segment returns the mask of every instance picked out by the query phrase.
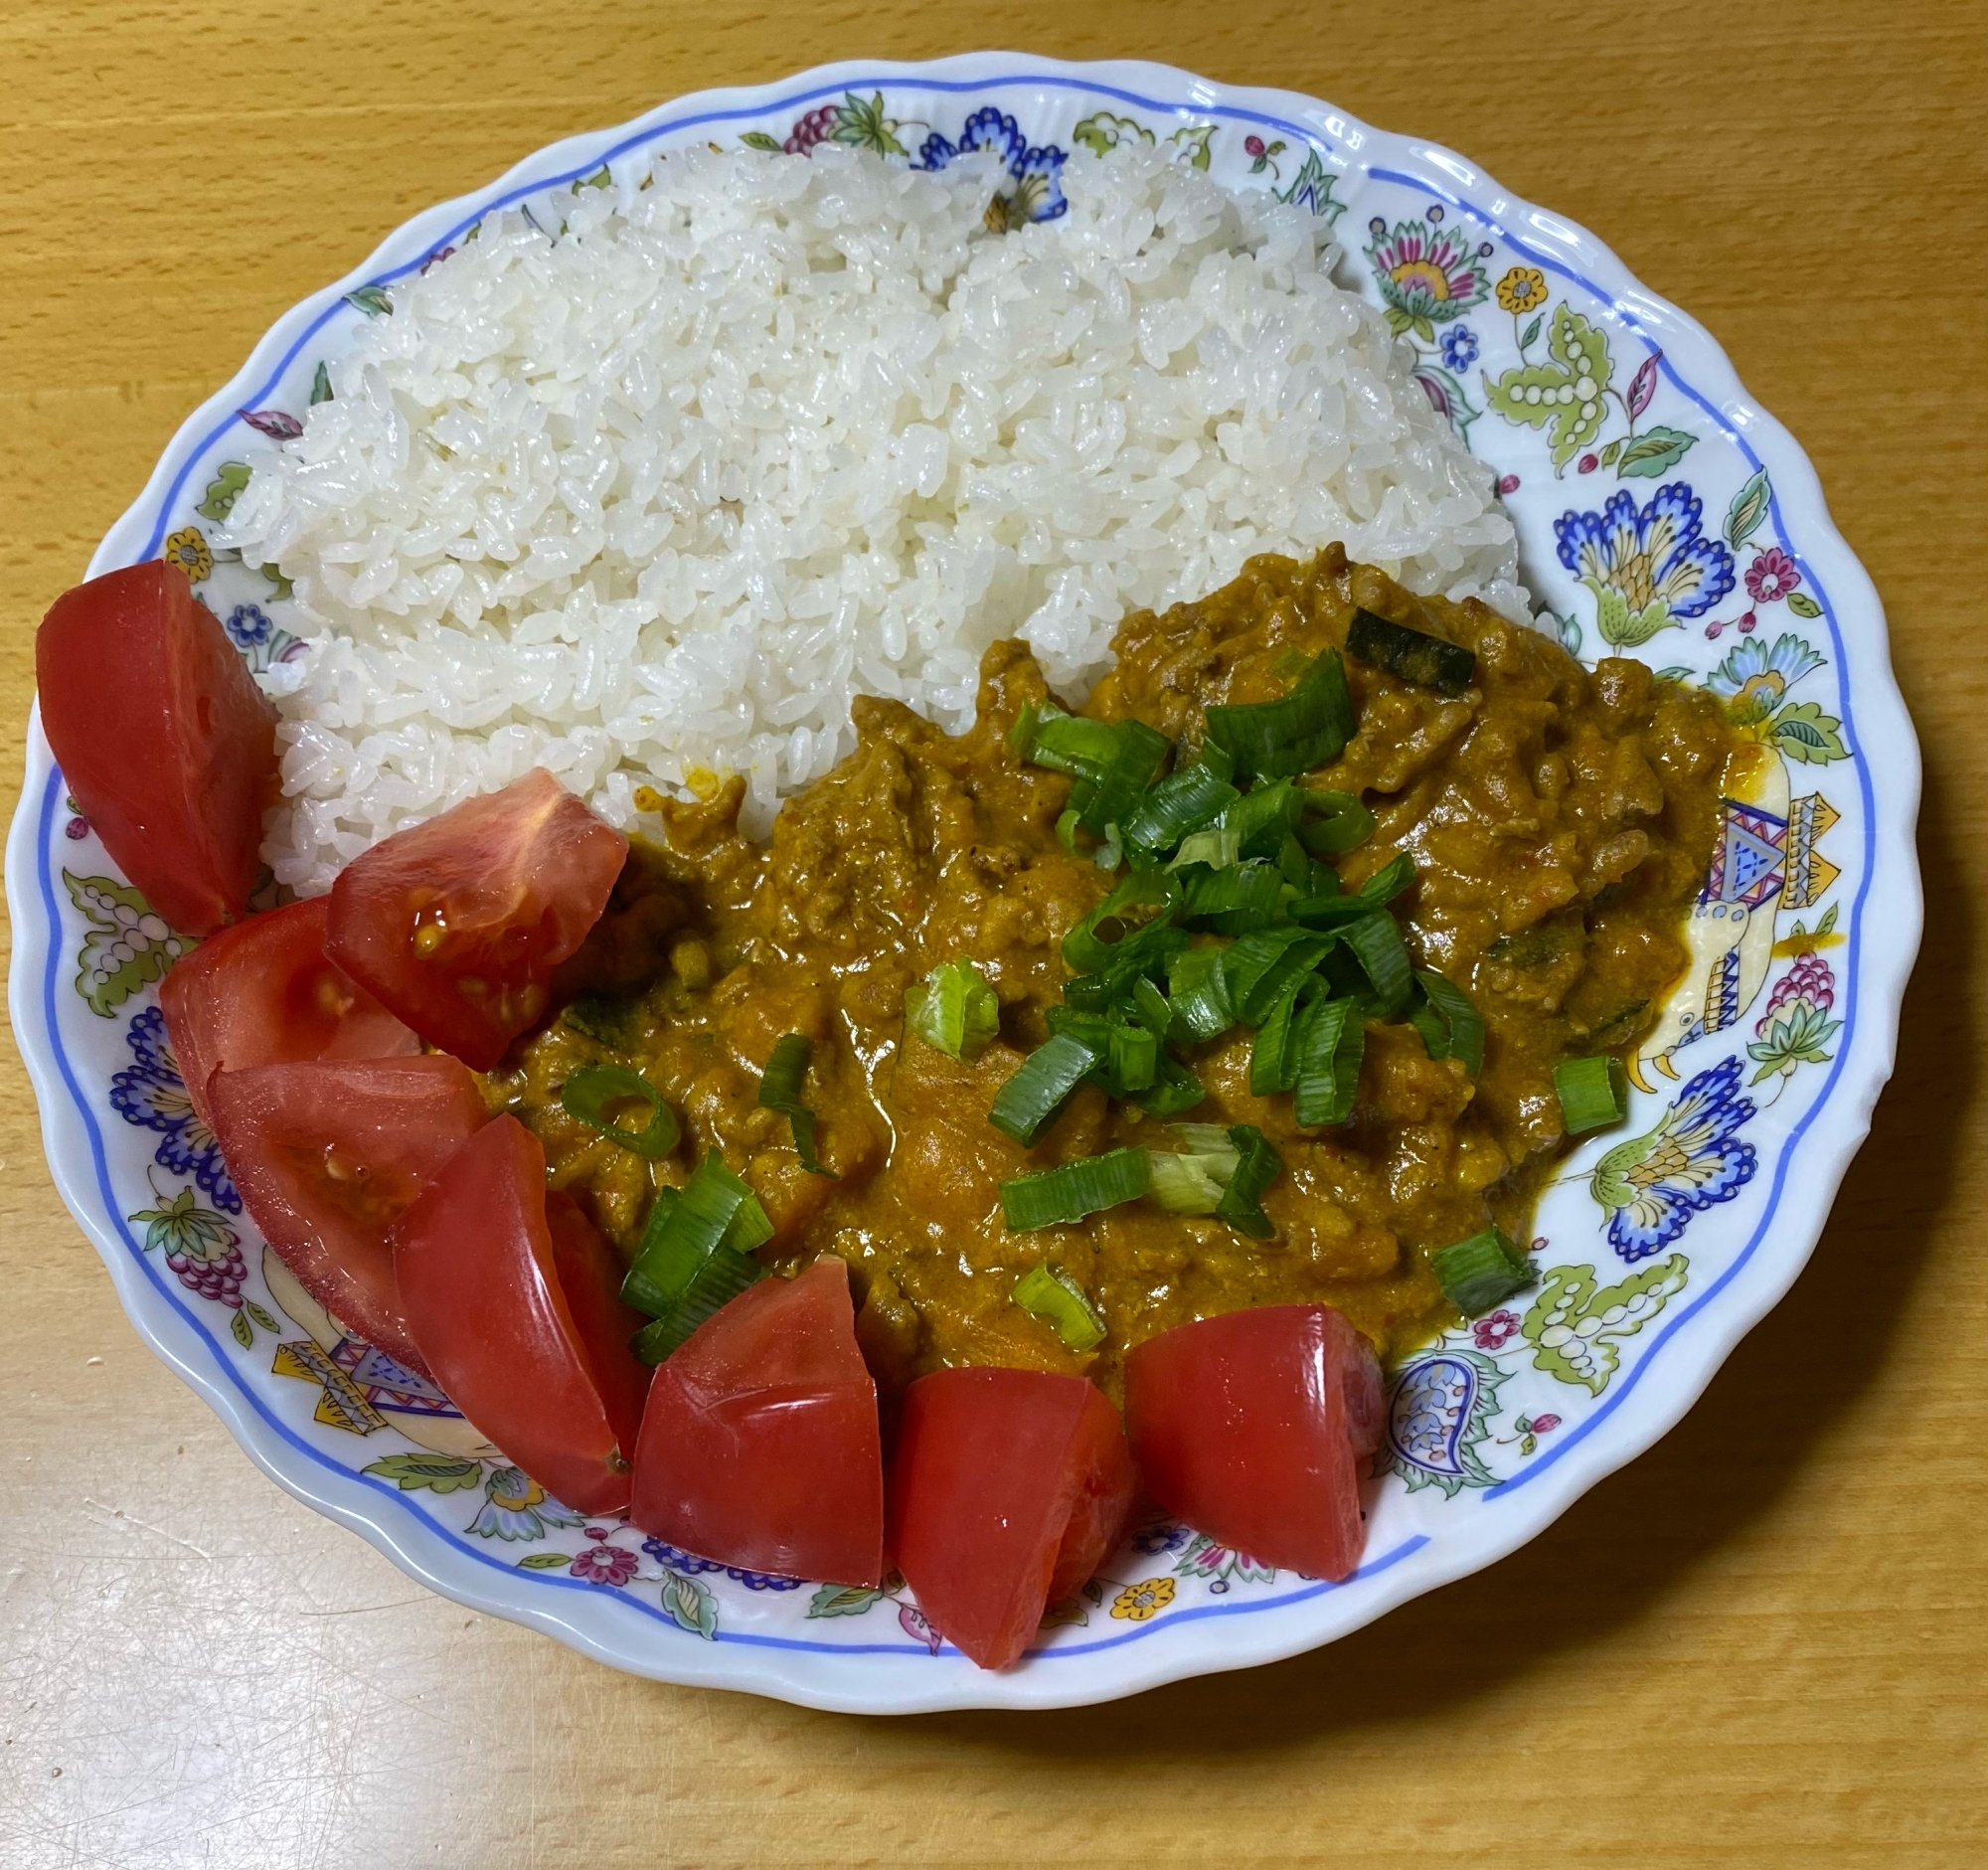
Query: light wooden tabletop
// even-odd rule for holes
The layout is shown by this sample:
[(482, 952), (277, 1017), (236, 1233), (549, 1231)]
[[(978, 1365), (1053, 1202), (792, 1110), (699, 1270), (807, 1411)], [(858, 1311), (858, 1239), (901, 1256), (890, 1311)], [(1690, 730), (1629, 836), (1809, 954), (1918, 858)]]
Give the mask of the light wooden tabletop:
[(918, 58), (992, 43), (1075, 57), (1153, 56), (1233, 82), (1286, 85), (1466, 151), (1509, 186), (1583, 223), (1721, 338), (1752, 393), (1802, 439), (1890, 610), (1897, 665), (1925, 747), (1926, 943), (1905, 1010), (1898, 1075), (1809, 1271), (1672, 1436), (1518, 1556), (1312, 1656), (1073, 1714), (863, 1721), (631, 1680), (421, 1592), (364, 1544), (281, 1494), (137, 1340), (45, 1172), (33, 1104), (10, 1043), (0, 1093), (0, 1865), (178, 1870), (355, 1863), (546, 1870), (612, 1865), (1655, 1864), (1950, 1869), (1988, 1854), (1983, 1520), (1988, 1382), (1981, 1065), (1988, 623), (1982, 620), (1988, 370), (1988, 10), (1977, 0), (1740, 7), (1714, 0), (1453, 0), (1443, 7), (803, 0), (781, 8), (356, 0), (310, 8), (261, 0), (5, 0), (0, 17), (0, 763), (11, 812), (39, 617), (141, 484), (174, 427), (293, 300), (354, 264), (397, 222), (566, 133), (617, 121), (676, 92), (859, 54)]

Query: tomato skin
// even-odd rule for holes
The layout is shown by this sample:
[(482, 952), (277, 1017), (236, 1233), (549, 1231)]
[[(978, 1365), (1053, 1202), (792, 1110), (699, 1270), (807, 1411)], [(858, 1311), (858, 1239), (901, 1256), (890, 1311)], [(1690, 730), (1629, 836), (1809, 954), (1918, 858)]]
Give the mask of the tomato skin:
[[(1323, 1305), (1276, 1305), (1235, 1311), (1174, 1328), (1137, 1345), (1126, 1358), (1126, 1422), (1142, 1479), (1158, 1503), (1199, 1531), (1272, 1566), (1327, 1580), (1341, 1580), (1357, 1567), (1365, 1541), (1348, 1397), (1350, 1385), (1365, 1393), (1366, 1376), (1337, 1325), (1353, 1328)], [(1377, 1381), (1373, 1427), (1379, 1423)]]
[(984, 1669), (1010, 1666), (1035, 1637), (1045, 1607), (1074, 1591), (1116, 1544), (1131, 1510), (1137, 1480), (1116, 1412), (1096, 1388), (1079, 1377), (1016, 1369), (954, 1367), (920, 1377), (908, 1387), (891, 1482), (890, 1549), (932, 1625)]
[(196, 599), (181, 568), (155, 560), (103, 575), (66, 593), (49, 610), (36, 636), (36, 669), (43, 726), (68, 789), (119, 868), (166, 923), (185, 934), (208, 935), (244, 914), (257, 873), (263, 809), (277, 797), (276, 716), (214, 615)]
[(791, 1279), (763, 1279), (724, 1306), (655, 1371), (643, 1424), (631, 1515), (638, 1526), (685, 1550), (745, 1569), (875, 1588), (883, 1576), (884, 1483), (876, 1389), (857, 1347), (847, 1270), (840, 1260), (825, 1256)]
[(357, 1059), (413, 1056), (420, 1050), (416, 1036), (323, 954), (328, 904), (320, 897), (255, 915), (215, 935), (175, 964), (159, 986), (160, 1003), (176, 1059), (198, 1115), (213, 1128), (206, 1085), (215, 1071), (323, 1059)]
[(566, 1504), (589, 1515), (619, 1512), (629, 1504), (630, 1471), (560, 1280), (546, 1203), (544, 1150), (536, 1137), (508, 1112), (487, 1123), (457, 1149), (393, 1229), (394, 1267), (410, 1329), (435, 1380), (473, 1426), (531, 1477)]
[(252, 1219), (307, 1291), (351, 1331), (420, 1374), (432, 1374), (414, 1339), (398, 1293), (389, 1236), (390, 1227), (487, 1116), (474, 1077), (455, 1060), (429, 1056), (367, 1061), (322, 1061), (265, 1065), (214, 1074), (208, 1091), (217, 1134), (232, 1177)]
[(629, 1350), (630, 1340), (650, 1319), (621, 1301), (620, 1293), (626, 1270), (603, 1237), (570, 1195), (549, 1190), (545, 1201), (557, 1275), (590, 1374), (623, 1451), (637, 1447), (652, 1371)]
[(548, 1006), (548, 982), (558, 964), (573, 954), (603, 910), (627, 854), (627, 841), (541, 767), (497, 792), (469, 799), (420, 825), (395, 834), (347, 865), (331, 890), (326, 952), (416, 1033), (482, 1072), (496, 1066), (513, 1038), (536, 1022)]

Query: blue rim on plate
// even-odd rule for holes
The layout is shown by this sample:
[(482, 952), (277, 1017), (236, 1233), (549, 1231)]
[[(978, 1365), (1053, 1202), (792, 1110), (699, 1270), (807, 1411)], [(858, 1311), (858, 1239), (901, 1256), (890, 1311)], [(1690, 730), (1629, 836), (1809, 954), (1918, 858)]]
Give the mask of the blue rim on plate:
[(1016, 1670), (989, 1676), (941, 1641), (903, 1590), (853, 1593), (720, 1567), (547, 1499), (418, 1379), (341, 1333), (258, 1244), (177, 1078), (152, 990), (177, 947), (66, 803), (37, 717), (6, 862), (15, 946), (9, 996), (59, 1191), (101, 1253), (139, 1334), (209, 1403), (265, 1472), (438, 1591), (638, 1673), (862, 1712), (1077, 1705), (1309, 1649), (1512, 1551), (1679, 1420), (1733, 1346), (1799, 1274), (1893, 1063), (1899, 1003), (1918, 940), (1917, 747), (1891, 674), (1878, 595), (1830, 522), (1813, 470), (1786, 431), (1749, 404), (1717, 343), (1580, 229), (1512, 197), (1451, 151), (1374, 130), (1314, 98), (1221, 85), (1162, 66), (978, 54), (923, 65), (840, 64), (767, 87), (706, 92), (535, 154), (488, 190), (416, 216), (354, 273), (279, 319), (233, 382), (187, 422), (90, 564), (91, 574), (165, 552), (185, 562), (254, 667), (295, 652), (279, 586), (215, 552), (203, 529), (239, 492), (248, 441), (293, 432), (318, 364), (382, 305), (378, 293), (508, 205), (543, 211), (583, 183), (625, 187), (653, 149), (689, 140), (803, 149), (828, 138), (937, 167), (966, 147), (1001, 151), (1010, 219), (1054, 219), (1069, 150), (1138, 137), (1235, 186), (1266, 188), (1332, 218), (1345, 278), (1388, 313), (1431, 402), (1497, 471), (1521, 540), (1522, 578), (1576, 653), (1621, 645), (1709, 682), (1762, 755), (1726, 813), (1724, 841), (1692, 932), (1694, 964), (1637, 1064), (1644, 1087), (1625, 1131), (1582, 1146), (1540, 1207), (1537, 1290), (1408, 1357), (1395, 1373), (1366, 1564), (1337, 1586), (1285, 1576), (1166, 1521), (1142, 1525)]

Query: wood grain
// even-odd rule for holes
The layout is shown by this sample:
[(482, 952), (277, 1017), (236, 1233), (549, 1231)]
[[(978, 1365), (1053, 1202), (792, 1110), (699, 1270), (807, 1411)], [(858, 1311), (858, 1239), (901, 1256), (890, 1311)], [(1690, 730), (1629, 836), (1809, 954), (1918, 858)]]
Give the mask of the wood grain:
[(1073, 57), (1155, 56), (1232, 82), (1285, 84), (1466, 151), (1506, 184), (1596, 229), (1641, 276), (1716, 331), (1755, 397), (1801, 437), (1890, 609), (1896, 660), (1926, 749), (1927, 942), (1906, 1007), (1898, 1075), (1809, 1271), (1673, 1435), (1519, 1555), (1317, 1655), (1069, 1715), (860, 1721), (630, 1680), (425, 1594), (357, 1540), (280, 1494), (135, 1338), (46, 1175), (31, 1099), (10, 1043), (0, 1089), (0, 1864), (173, 1870), (358, 1863), (464, 1866), (1654, 1864), (1949, 1870), (1988, 1853), (1983, 1524), (1988, 1372), (1981, 1064), (1988, 626), (1981, 621), (1988, 316), (1988, 19), (1979, 0), (1738, 8), (1705, 0), (1378, 7), (1007, 4), (571, 4), (13, 2), (0, 6), (0, 772), (19, 773), (35, 622), (138, 487), (173, 429), (284, 307), (352, 264), (411, 211), (483, 182), (540, 144), (706, 84), (759, 82), (839, 56), (923, 57), (995, 42)]

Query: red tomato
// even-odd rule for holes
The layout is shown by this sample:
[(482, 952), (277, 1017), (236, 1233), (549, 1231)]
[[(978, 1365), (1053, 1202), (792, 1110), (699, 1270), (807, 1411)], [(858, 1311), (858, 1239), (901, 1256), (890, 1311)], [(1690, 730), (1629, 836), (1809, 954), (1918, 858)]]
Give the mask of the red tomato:
[(418, 826), (396, 834), (347, 865), (331, 891), (327, 953), (423, 1038), (483, 1072), (495, 1067), (513, 1038), (538, 1020), (548, 1004), (547, 982), (555, 967), (577, 949), (604, 907), (627, 854), (627, 842), (541, 767), (505, 788), (464, 802)]
[(249, 1214), (306, 1291), (358, 1337), (423, 1374), (431, 1374), (409, 1328), (398, 1293), (388, 1236), (392, 1224), (487, 1116), (475, 1080), (458, 1062), (433, 1056), (367, 1061), (317, 1061), (215, 1073), (208, 1095), (224, 1156)]
[(954, 1367), (919, 1378), (908, 1388), (891, 1483), (891, 1550), (931, 1624), (983, 1668), (1004, 1668), (1019, 1658), (1034, 1635), (1047, 1606), (1075, 1592), (1116, 1544), (1130, 1511), (1137, 1481), (1116, 1412), (1098, 1390), (1082, 1378), (1017, 1369)]
[[(436, 1381), (471, 1424), (532, 1478), (569, 1506), (590, 1515), (621, 1512), (630, 1502), (630, 1465), (595, 1373), (613, 1346), (583, 1339), (561, 1280), (546, 1199), (544, 1150), (537, 1137), (507, 1113), (489, 1122), (458, 1149), (393, 1230), (394, 1265), (409, 1327)], [(608, 1388), (617, 1390), (626, 1373), (609, 1377)], [(634, 1362), (624, 1343), (618, 1355)]]
[(161, 561), (106, 574), (65, 594), (47, 613), (36, 638), (36, 670), (43, 726), (69, 790), (119, 868), (159, 915), (176, 930), (205, 936), (244, 914), (257, 873), (263, 809), (277, 796), (276, 716), (214, 615), (194, 599), (185, 572)]
[(629, 1351), (630, 1339), (651, 1320), (620, 1300), (625, 1268), (574, 1199), (561, 1191), (549, 1191), (545, 1200), (558, 1279), (591, 1375), (620, 1447), (630, 1451), (637, 1446), (652, 1371)]
[[(1353, 1350), (1358, 1333), (1329, 1307), (1312, 1304), (1247, 1308), (1177, 1327), (1137, 1345), (1126, 1359), (1126, 1422), (1143, 1481), (1161, 1505), (1206, 1535), (1274, 1566), (1333, 1581), (1357, 1567), (1364, 1542), (1349, 1392), (1367, 1398), (1372, 1349)], [(1371, 1432), (1379, 1428), (1378, 1369), (1373, 1369)]]
[(160, 1002), (177, 1062), (199, 1116), (213, 1127), (206, 1087), (214, 1071), (322, 1059), (363, 1059), (414, 1055), (420, 1050), (416, 1036), (323, 954), (328, 904), (321, 897), (255, 916), (215, 935), (174, 965), (160, 986)]
[(841, 1260), (825, 1256), (791, 1279), (762, 1279), (706, 1321), (654, 1374), (638, 1455), (631, 1515), (637, 1525), (690, 1552), (746, 1569), (874, 1588), (882, 1579), (884, 1487), (876, 1390), (857, 1345), (847, 1271)]

